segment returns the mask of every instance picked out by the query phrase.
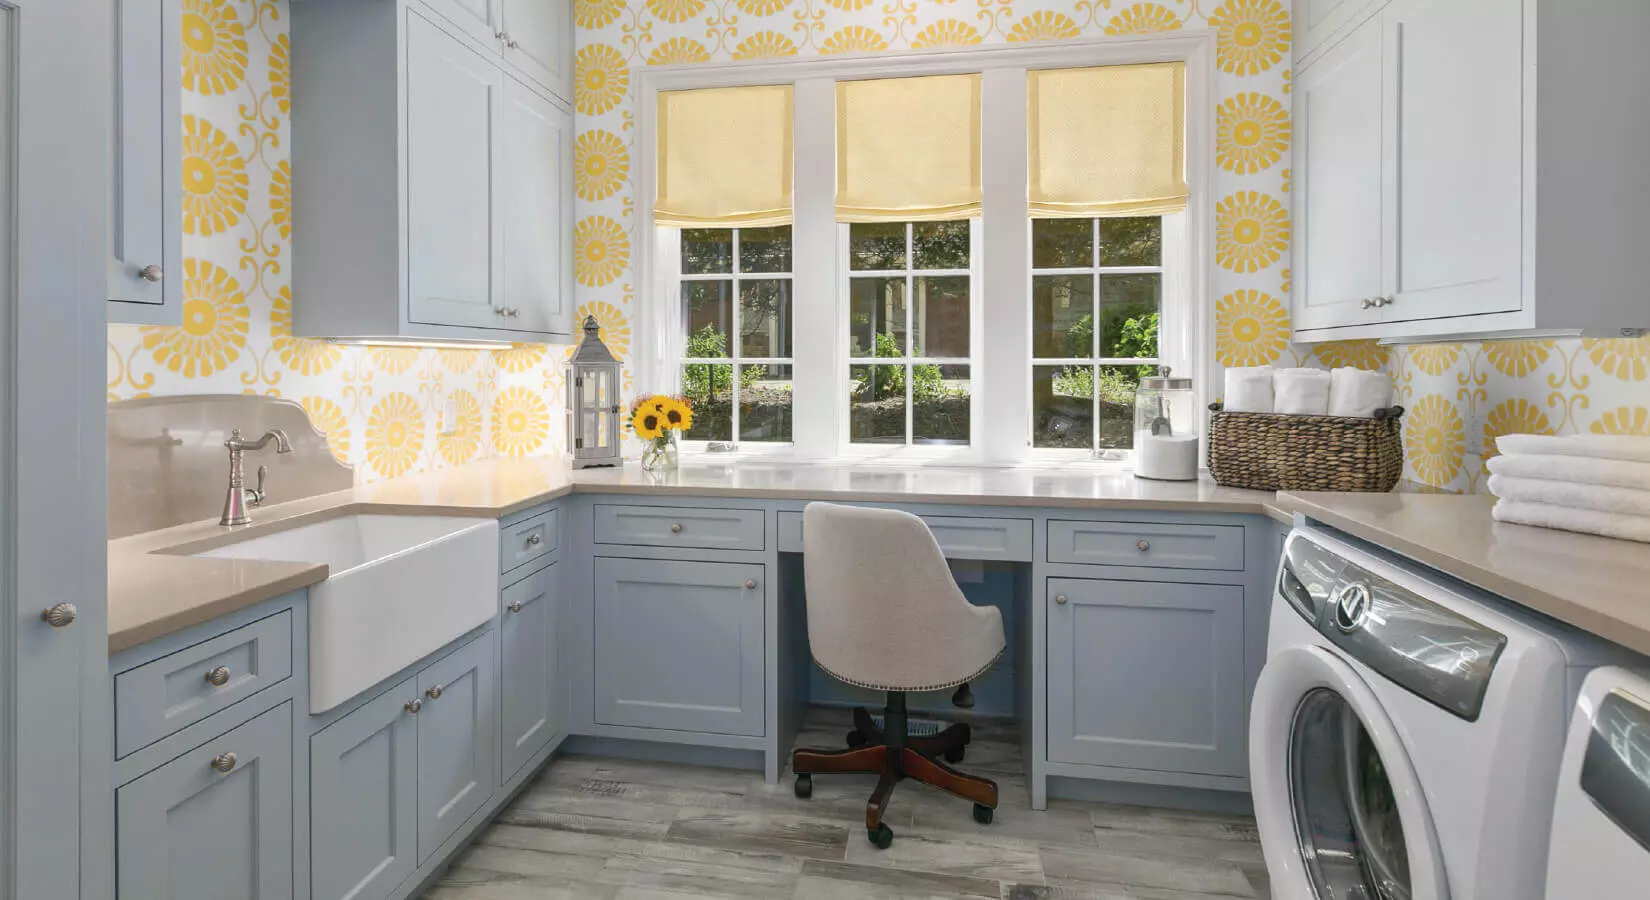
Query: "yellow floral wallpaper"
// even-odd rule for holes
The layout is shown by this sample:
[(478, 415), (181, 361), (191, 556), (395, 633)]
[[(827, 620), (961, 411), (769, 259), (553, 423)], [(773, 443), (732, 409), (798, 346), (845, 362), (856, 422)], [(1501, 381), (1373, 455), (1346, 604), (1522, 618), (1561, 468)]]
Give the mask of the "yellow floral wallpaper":
[[(560, 455), (565, 445), (562, 413), (564, 348), (529, 344), (502, 351), (347, 347), (292, 337), (291, 248), (290, 73), (289, 0), (182, 0), (184, 302), (181, 327), (110, 326), (108, 334), (108, 399), (195, 393), (254, 393), (280, 396), (301, 403), (338, 458), (355, 466), (358, 480), (368, 481), (459, 464), (495, 455)], [(610, 196), (629, 171), (624, 143), (597, 139), (580, 143), (580, 194)], [(629, 260), (624, 234), (617, 222), (602, 219), (579, 229), (581, 251), (598, 263), (581, 266), (581, 279), (610, 278)], [(628, 326), (617, 309), (604, 302), (579, 314), (595, 313), (621, 356), (628, 345)], [(443, 428), (442, 413), (450, 398), (456, 415), (453, 429)]]

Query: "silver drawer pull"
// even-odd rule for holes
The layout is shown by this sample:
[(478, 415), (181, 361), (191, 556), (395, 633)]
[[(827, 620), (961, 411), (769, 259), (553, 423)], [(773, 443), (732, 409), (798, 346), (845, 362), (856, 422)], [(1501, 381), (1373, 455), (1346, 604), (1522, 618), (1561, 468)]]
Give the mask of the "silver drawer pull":
[(238, 761), (235, 752), (226, 752), (213, 758), (210, 763), (211, 767), (216, 771), (220, 773), (227, 773), (234, 769)]
[(443, 693), (443, 686), (438, 684), (432, 686), (425, 691), (425, 694), (429, 699), (434, 700), (439, 699)]
[(679, 523), (673, 523), (670, 527), (671, 533), (676, 534), (682, 532), (682, 525)]
[(157, 283), (163, 280), (164, 274), (162, 267), (158, 265), (151, 264), (143, 267), (138, 271), (138, 275), (144, 280), (151, 283)]
[(73, 623), (77, 617), (77, 609), (73, 603), (62, 602), (45, 609), (40, 614), (40, 619), (55, 628), (65, 627)]
[(416, 698), (404, 704), (404, 710), (411, 715), (416, 715), (421, 711), (423, 703), (422, 698)]
[(535, 532), (527, 537), (525, 542), (528, 547), (535, 547), (540, 545), (543, 541), (542, 534)]
[(510, 613), (518, 613), (522, 611), (524, 605), (519, 601), (515, 601), (508, 604), (506, 608)]
[(754, 590), (757, 586), (757, 582), (753, 579), (749, 579), (744, 582), (744, 587), (749, 590)]
[(1061, 594), (1054, 596), (1055, 603), (1058, 605), (1065, 605), (1068, 601), (1066, 595)]
[(230, 681), (231, 675), (231, 671), (229, 667), (225, 666), (220, 666), (211, 670), (206, 674), (205, 679), (210, 685), (217, 687), (221, 687), (225, 685)]
[(1142, 552), (1149, 551), (1151, 546), (1149, 541), (1144, 539), (1138, 540), (1136, 545), (1138, 550)]

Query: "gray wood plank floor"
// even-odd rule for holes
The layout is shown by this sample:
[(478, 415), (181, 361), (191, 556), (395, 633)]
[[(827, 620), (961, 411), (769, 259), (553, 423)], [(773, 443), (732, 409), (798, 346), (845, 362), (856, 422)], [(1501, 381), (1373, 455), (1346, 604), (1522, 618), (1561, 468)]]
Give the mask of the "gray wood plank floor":
[[(865, 839), (862, 810), (875, 781), (868, 776), (817, 776), (811, 800), (795, 799), (790, 777), (770, 786), (755, 773), (626, 760), (567, 757), (558, 759), (460, 856), (424, 900), (681, 900), (685, 898), (791, 898), (795, 900), (951, 900), (955, 898), (999, 898), (1003, 900), (1203, 900), (1270, 897), (1254, 821), (1246, 818), (1055, 800), (1042, 812), (1030, 810), (1013, 723), (979, 723), (962, 769), (998, 780), (1001, 798), (993, 825), (981, 827), (971, 819), (971, 804), (910, 781), (896, 788), (886, 820), (896, 833), (892, 847), (879, 851)], [(802, 746), (835, 747), (850, 726), (846, 710), (815, 709), (797, 743)]]

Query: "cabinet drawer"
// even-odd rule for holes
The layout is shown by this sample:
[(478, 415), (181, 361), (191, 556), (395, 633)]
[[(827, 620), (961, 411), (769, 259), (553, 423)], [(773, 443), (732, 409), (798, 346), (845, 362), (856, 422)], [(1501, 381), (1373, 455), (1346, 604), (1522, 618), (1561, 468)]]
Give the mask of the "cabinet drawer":
[[(922, 516), (945, 555), (950, 558), (980, 560), (1031, 561), (1033, 556), (1032, 521), (1027, 519), (1002, 519), (977, 517)], [(777, 537), (779, 551), (803, 552), (803, 512), (786, 511), (778, 514)]]
[(623, 544), (733, 550), (765, 550), (764, 514), (761, 510), (684, 508), (641, 506), (597, 505), (595, 509), (595, 542), (602, 544)]
[(1055, 521), (1048, 522), (1047, 562), (1058, 563), (1239, 571), (1244, 568), (1244, 534), (1241, 526), (1188, 525), (1154, 523)]
[(290, 677), (292, 670), (292, 612), (286, 610), (115, 675), (116, 757), (123, 757)]
[(551, 510), (543, 514), (522, 521), (501, 530), (500, 573), (508, 572), (545, 555), (556, 549), (559, 541), (559, 510)]

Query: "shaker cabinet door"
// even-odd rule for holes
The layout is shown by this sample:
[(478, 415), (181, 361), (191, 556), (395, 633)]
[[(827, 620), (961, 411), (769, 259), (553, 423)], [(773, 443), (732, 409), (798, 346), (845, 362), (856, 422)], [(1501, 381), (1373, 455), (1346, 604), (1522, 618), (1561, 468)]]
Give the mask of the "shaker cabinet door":
[(501, 784), (510, 781), (534, 755), (540, 751), (558, 730), (559, 694), (556, 683), (559, 606), (559, 564), (553, 564), (508, 587), (501, 593), (504, 606), (501, 625), (501, 701), (502, 767), (498, 777)]
[(416, 869), (416, 718), (406, 705), (416, 697), (414, 680), (409, 678), (311, 737), (311, 900), (374, 900), (388, 896)]
[(501, 0), (505, 36), (504, 51), (506, 60), (564, 100), (570, 100), (572, 40), (571, 0)]
[(417, 796), (419, 864), (424, 862), (491, 798), (496, 784), (496, 712), (494, 688), (494, 633), (489, 631), (422, 670), (416, 678), (422, 705), (418, 717), (418, 787)]
[(457, 30), (489, 47), (499, 47), (499, 0), (423, 0)]
[[(200, 161), (210, 156), (214, 128), (203, 120), (181, 117), (181, 41), (192, 38), (197, 22), (182, 20), (177, 0), (118, 0), (115, 37), (116, 87), (112, 94), (113, 169), (110, 174), (108, 300), (109, 321), (139, 324), (178, 324), (182, 302), (181, 240), (184, 227), (184, 200), (209, 208), (216, 191), (223, 188), (213, 167)], [(207, 234), (215, 231), (209, 209), (190, 215), (192, 233)], [(191, 162), (184, 163), (184, 144), (190, 145)]]
[(502, 327), (520, 331), (570, 334), (572, 309), (572, 117), (516, 78), (508, 78), (505, 85), (502, 147), (503, 177), (499, 201), (504, 247), (504, 284), (502, 305), (507, 312)]

